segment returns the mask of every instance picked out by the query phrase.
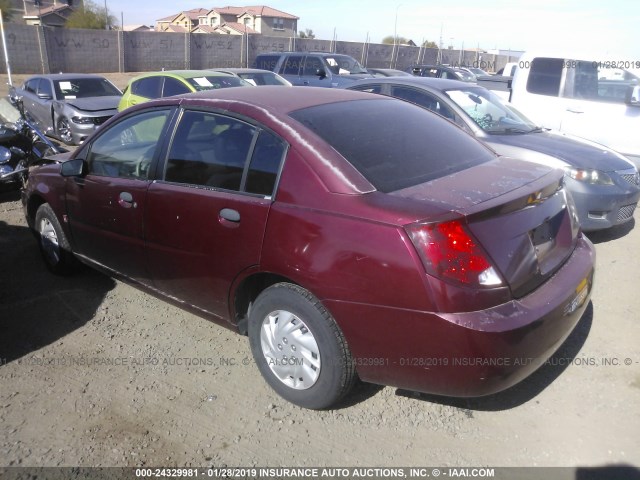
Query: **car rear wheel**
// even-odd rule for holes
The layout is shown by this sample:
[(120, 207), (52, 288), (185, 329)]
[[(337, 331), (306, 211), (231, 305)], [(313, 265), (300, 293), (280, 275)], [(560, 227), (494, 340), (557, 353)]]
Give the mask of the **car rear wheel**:
[(54, 212), (48, 204), (43, 204), (38, 208), (35, 219), (35, 226), (41, 253), (47, 268), (56, 274), (64, 275), (72, 273), (78, 265), (77, 261), (71, 252), (69, 243)]
[(354, 365), (345, 338), (335, 321), (318, 299), (305, 289), (289, 283), (279, 283), (268, 288), (259, 295), (251, 309), (249, 323), (249, 337), (252, 353), (262, 375), (270, 386), (281, 396), (290, 402), (305, 408), (322, 409), (331, 407), (350, 390), (356, 378)]
[(72, 145), (73, 139), (71, 132), (71, 128), (69, 122), (69, 120), (64, 117), (59, 117), (56, 128), (57, 129), (57, 133), (59, 137), (64, 143), (68, 145)]

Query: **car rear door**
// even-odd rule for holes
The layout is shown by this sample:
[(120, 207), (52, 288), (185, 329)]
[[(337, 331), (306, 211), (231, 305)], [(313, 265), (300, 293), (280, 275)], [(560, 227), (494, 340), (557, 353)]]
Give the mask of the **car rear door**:
[(173, 108), (159, 108), (128, 116), (111, 126), (94, 139), (78, 157), (85, 161), (86, 175), (68, 178), (66, 191), (67, 213), (72, 235), (74, 252), (116, 272), (144, 283), (148, 283), (144, 262), (144, 236), (143, 221), (148, 187), (151, 182), (149, 175), (152, 163), (159, 152)]
[(150, 185), (146, 202), (145, 227), (148, 266), (156, 288), (165, 294), (219, 317), (227, 318), (229, 314), (229, 291), (234, 279), (243, 271), (259, 264), (263, 237), (277, 179), (287, 147), (283, 141), (266, 129), (229, 116), (207, 111), (185, 110), (180, 117), (166, 160), (160, 180)]
[(40, 107), (40, 100), (37, 95), (40, 82), (45, 80), (39, 77), (30, 79), (26, 82), (21, 92), (23, 104), (26, 110), (29, 114), (43, 130), (46, 128), (46, 123), (42, 123), (47, 119), (42, 117), (42, 110)]
[(152, 99), (160, 98), (162, 95), (163, 76), (160, 75), (156, 76), (152, 76), (140, 79), (132, 83), (130, 89), (130, 93), (126, 101), (127, 102), (125, 107), (129, 107)]

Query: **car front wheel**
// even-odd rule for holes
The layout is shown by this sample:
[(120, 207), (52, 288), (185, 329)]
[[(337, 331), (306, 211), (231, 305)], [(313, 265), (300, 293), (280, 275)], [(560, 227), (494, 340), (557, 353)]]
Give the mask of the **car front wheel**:
[(71, 131), (71, 127), (68, 119), (64, 117), (60, 117), (57, 122), (57, 126), (56, 127), (58, 136), (64, 143), (68, 145), (72, 145), (73, 139)]
[(294, 284), (280, 283), (268, 288), (259, 295), (251, 309), (249, 323), (249, 337), (252, 353), (262, 375), (270, 386), (283, 398), (299, 406), (312, 409), (322, 409), (331, 407), (349, 391), (356, 378), (355, 369), (345, 338), (335, 321), (319, 300), (306, 290)]
[(72, 273), (78, 264), (71, 251), (69, 243), (56, 216), (50, 206), (45, 203), (38, 208), (35, 219), (35, 226), (41, 253), (46, 265), (53, 273), (63, 275)]

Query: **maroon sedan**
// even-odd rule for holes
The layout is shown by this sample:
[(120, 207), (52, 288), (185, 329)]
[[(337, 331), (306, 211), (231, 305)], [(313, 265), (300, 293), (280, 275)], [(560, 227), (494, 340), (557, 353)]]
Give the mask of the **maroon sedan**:
[(44, 260), (54, 273), (70, 273), (79, 261), (113, 274), (248, 336), (255, 360), (266, 381), (285, 399), (307, 408), (326, 408), (336, 403), (351, 387), (355, 379), (449, 396), (478, 396), (500, 391), (525, 378), (551, 356), (576, 325), (589, 300), (594, 268), (594, 247), (580, 233), (573, 204), (563, 188), (561, 171), (497, 156), (472, 137), (438, 116), (403, 101), (357, 92), (329, 89), (264, 87), (199, 93), (146, 103), (117, 115), (64, 161), (33, 170), (23, 200), (28, 221), (39, 237)]

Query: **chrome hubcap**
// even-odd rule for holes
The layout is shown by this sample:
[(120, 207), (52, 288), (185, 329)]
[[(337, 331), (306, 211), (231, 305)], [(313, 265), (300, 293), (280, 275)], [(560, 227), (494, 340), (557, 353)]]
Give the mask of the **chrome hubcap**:
[(63, 141), (68, 142), (70, 142), (72, 137), (71, 136), (70, 128), (68, 122), (65, 120), (60, 120), (58, 124), (58, 132)]
[(262, 351), (271, 370), (281, 382), (290, 387), (299, 390), (308, 389), (316, 383), (321, 369), (321, 361), (318, 345), (313, 335), (304, 322), (293, 313), (283, 310), (277, 310), (266, 316), (262, 323), (260, 337)]
[(51, 222), (47, 218), (43, 218), (40, 222), (40, 238), (43, 251), (50, 263), (54, 265), (58, 263), (60, 259), (60, 249), (56, 232)]

